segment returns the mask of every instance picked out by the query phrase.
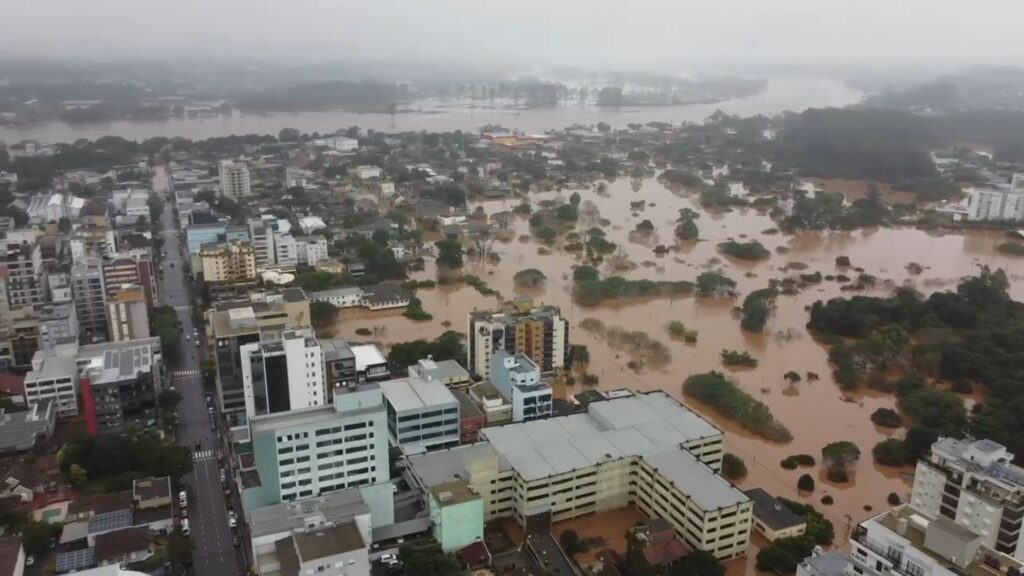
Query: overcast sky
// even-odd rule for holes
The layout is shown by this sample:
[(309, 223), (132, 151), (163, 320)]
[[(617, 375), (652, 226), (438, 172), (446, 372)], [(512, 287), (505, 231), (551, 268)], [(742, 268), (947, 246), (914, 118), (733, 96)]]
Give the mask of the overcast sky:
[(633, 0), (613, 2), (602, 0), (43, 0), (0, 0), (0, 57), (83, 57), (105, 60), (175, 57), (251, 57), (286, 62), (312, 62), (377, 59), (458, 62), (466, 64), (523, 63), (664, 69), (706, 69), (715, 65), (864, 64), (871, 66), (917, 64), (956, 66), (975, 64), (1024, 64), (1024, 0)]

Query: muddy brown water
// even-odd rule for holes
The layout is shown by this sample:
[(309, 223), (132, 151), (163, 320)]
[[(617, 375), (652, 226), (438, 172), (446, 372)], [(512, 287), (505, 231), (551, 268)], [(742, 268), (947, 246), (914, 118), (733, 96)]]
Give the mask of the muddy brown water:
[[(592, 357), (589, 371), (599, 376), (601, 389), (663, 390), (682, 400), (681, 385), (686, 376), (711, 370), (725, 371), (753, 396), (765, 402), (794, 435), (792, 443), (778, 445), (753, 436), (707, 407), (686, 399), (686, 403), (725, 430), (727, 449), (743, 457), (751, 473), (738, 484), (741, 488), (760, 486), (775, 494), (797, 499), (796, 480), (805, 472), (816, 478), (817, 491), (807, 499), (832, 518), (839, 540), (845, 539), (849, 525), (884, 510), (889, 492), (908, 498), (911, 468), (895, 469), (873, 465), (870, 449), (883, 438), (904, 433), (874, 426), (868, 416), (879, 407), (896, 407), (892, 395), (874, 392), (844, 393), (833, 383), (826, 349), (811, 338), (806, 329), (810, 305), (817, 300), (852, 294), (839, 291), (839, 283), (825, 281), (794, 296), (780, 296), (764, 334), (742, 332), (733, 310), (748, 292), (767, 286), (769, 280), (797, 272), (781, 270), (790, 262), (807, 263), (806, 273), (836, 274), (835, 257), (842, 255), (880, 279), (877, 286), (863, 293), (881, 296), (907, 281), (924, 292), (954, 288), (961, 277), (974, 273), (981, 264), (1004, 268), (1013, 280), (1011, 291), (1016, 299), (1024, 298), (1024, 261), (994, 251), (1005, 237), (1001, 232), (981, 231), (938, 233), (908, 228), (888, 228), (843, 232), (802, 232), (790, 235), (761, 233), (776, 226), (768, 217), (748, 208), (723, 214), (708, 214), (693, 199), (667, 189), (653, 179), (646, 179), (635, 193), (629, 179), (610, 182), (606, 194), (580, 189), (584, 204), (591, 201), (611, 224), (602, 228), (638, 267), (620, 274), (632, 279), (693, 280), (702, 270), (719, 268), (736, 281), (741, 294), (735, 301), (694, 297), (662, 298), (607, 302), (593, 307), (578, 306), (571, 298), (571, 269), (583, 260), (556, 247), (547, 255), (539, 255), (537, 241), (495, 243), (501, 262), (497, 265), (481, 265), (468, 258), (465, 273), (477, 274), (506, 298), (529, 294), (538, 303), (559, 305), (572, 324), (571, 342), (588, 345)], [(496, 307), (500, 299), (481, 295), (465, 284), (422, 290), (417, 293), (435, 320), (412, 323), (398, 311), (375, 313), (345, 311), (337, 327), (338, 336), (360, 340), (356, 328), (376, 328), (376, 339), (385, 344), (421, 338), (434, 338), (449, 327), (465, 332), (467, 312)], [(626, 367), (629, 357), (577, 326), (585, 318), (597, 318), (606, 326), (643, 331), (670, 349), (672, 360), (664, 369), (636, 373)], [(837, 440), (853, 440), (862, 450), (852, 482), (838, 486), (827, 482), (820, 467), (787, 471), (778, 462), (790, 454), (809, 453), (819, 459), (822, 446)], [(701, 242), (685, 245), (660, 258), (653, 253), (655, 243), (674, 244), (673, 231), (680, 207), (698, 210)], [(716, 243), (744, 237), (761, 241), (773, 254), (762, 263), (736, 261), (718, 254)], [(748, 351), (760, 361), (756, 368), (729, 372), (718, 358), (724, 348)], [(518, 291), (512, 277), (519, 269), (538, 268), (548, 277), (544, 287)], [(700, 332), (695, 346), (670, 338), (666, 326), (672, 319)], [(630, 241), (630, 231), (643, 219), (652, 220), (656, 238), (643, 244)], [(781, 376), (789, 370), (818, 373), (820, 380), (789, 385)], [(513, 208), (519, 200), (481, 202), (488, 214)], [(558, 196), (568, 200), (571, 190), (530, 195), (531, 203)], [(528, 221), (519, 218), (512, 239), (528, 233)], [(586, 389), (582, 384), (557, 390), (562, 397)], [(430, 279), (436, 274), (431, 262), (416, 278)], [(911, 275), (904, 267), (914, 261), (923, 267), (921, 274)], [(630, 212), (630, 201), (646, 200), (645, 210)], [(823, 506), (818, 500), (827, 493), (835, 498), (835, 505)], [(789, 249), (787, 254), (775, 253), (779, 247)]]

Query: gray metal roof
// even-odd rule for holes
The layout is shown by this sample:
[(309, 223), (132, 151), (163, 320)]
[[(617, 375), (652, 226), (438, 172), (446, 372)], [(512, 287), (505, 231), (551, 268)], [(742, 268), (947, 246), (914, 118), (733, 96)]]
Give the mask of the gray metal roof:
[(499, 471), (507, 471), (512, 468), (509, 462), (495, 451), (488, 442), (479, 442), (408, 457), (409, 464), (415, 471), (416, 475), (429, 487), (450, 482), (456, 480), (469, 478), (469, 466), (478, 461), (488, 459), (496, 459)]
[(426, 380), (420, 377), (411, 376), (378, 383), (383, 395), (392, 408), (399, 413), (412, 410), (418, 410), (433, 407), (450, 406), (459, 402), (452, 393), (443, 383), (433, 380)]
[(644, 459), (672, 484), (685, 493), (699, 506), (705, 510), (713, 510), (743, 503), (749, 500), (747, 496), (685, 450), (674, 450), (650, 455), (644, 455)]
[(315, 517), (323, 520), (323, 524), (338, 523), (349, 520), (360, 514), (368, 514), (370, 510), (360, 491), (356, 489), (349, 489), (295, 502), (281, 503), (254, 509), (248, 512), (248, 523), (252, 537), (256, 538), (267, 535), (288, 532), (305, 528), (307, 518)]
[(623, 457), (660, 452), (679, 448), (681, 444), (697, 439), (721, 435), (721, 431), (662, 392), (654, 392), (589, 404), (587, 413), (481, 429), (480, 434), (490, 442), (496, 452), (505, 457), (525, 480), (529, 481)]
[(31, 449), (36, 443), (39, 438), (49, 436), (54, 425), (53, 403), (47, 399), (34, 404), (26, 411), (8, 413), (0, 409), (0, 451), (19, 451)]

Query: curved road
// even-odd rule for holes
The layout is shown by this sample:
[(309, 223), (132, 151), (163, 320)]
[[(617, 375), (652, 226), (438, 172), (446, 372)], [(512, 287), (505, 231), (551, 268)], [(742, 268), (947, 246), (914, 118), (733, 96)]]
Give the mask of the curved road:
[(200, 366), (202, 351), (192, 336), (195, 328), (192, 291), (182, 267), (185, 259), (184, 241), (173, 217), (174, 200), (170, 181), (164, 167), (157, 166), (152, 181), (153, 191), (163, 197), (166, 203), (161, 220), (166, 258), (161, 259), (158, 281), (159, 304), (171, 306), (176, 310), (183, 329), (181, 344), (165, 360), (168, 372), (168, 380), (183, 396), (177, 408), (178, 418), (177, 441), (193, 448), (194, 471), (184, 478), (188, 495), (188, 517), (191, 537), (196, 545), (193, 561), (193, 572), (199, 576), (223, 576), (248, 574), (240, 549), (233, 546), (234, 535), (228, 524), (226, 499), (220, 480), (220, 467), (218, 459), (222, 452), (222, 439), (213, 426), (214, 418), (207, 410)]

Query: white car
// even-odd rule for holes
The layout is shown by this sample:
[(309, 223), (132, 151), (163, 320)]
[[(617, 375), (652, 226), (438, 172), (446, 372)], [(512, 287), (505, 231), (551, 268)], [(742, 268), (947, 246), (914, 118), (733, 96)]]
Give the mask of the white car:
[(190, 536), (190, 531), (189, 522), (187, 519), (183, 519), (180, 526), (182, 534), (185, 536)]
[(228, 516), (229, 529), (230, 528), (236, 528), (237, 526), (237, 519), (234, 513), (235, 512), (230, 512)]
[(386, 564), (393, 564), (398, 562), (398, 557), (394, 554), (386, 553), (381, 555), (380, 559), (381, 563)]
[(185, 490), (181, 490), (179, 494), (179, 508), (187, 508), (188, 503), (187, 500), (187, 494)]
[(30, 566), (34, 565), (35, 560), (34, 556), (30, 555), (25, 558), (24, 565), (26, 566)]

